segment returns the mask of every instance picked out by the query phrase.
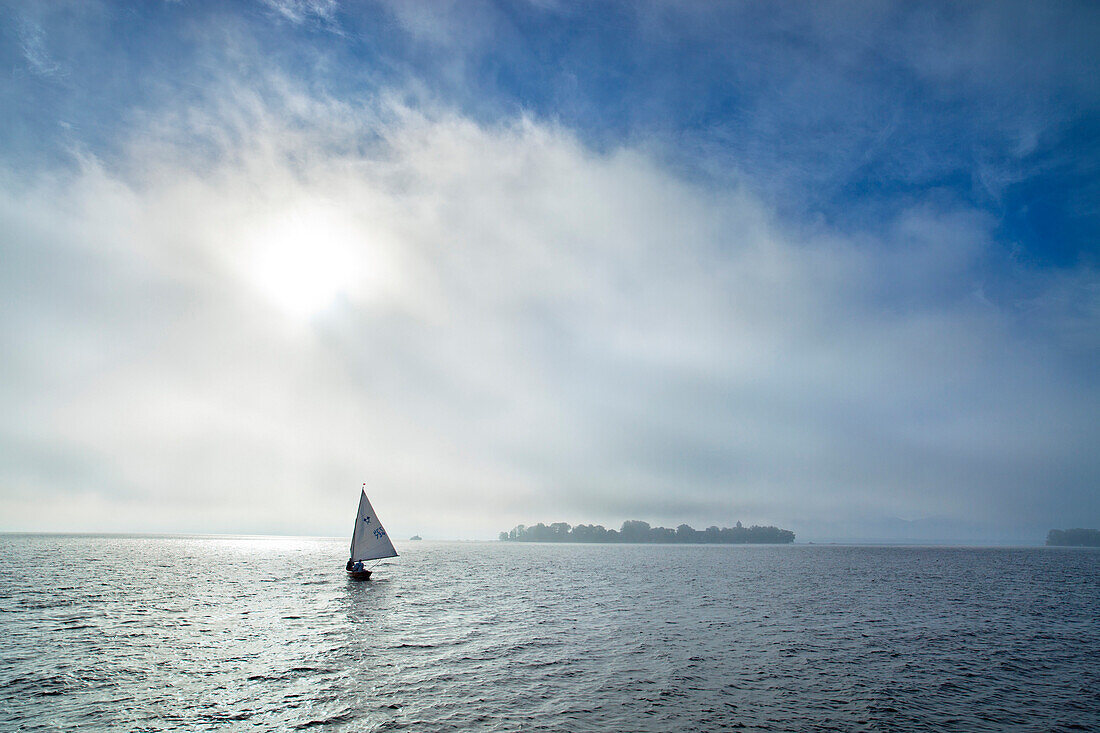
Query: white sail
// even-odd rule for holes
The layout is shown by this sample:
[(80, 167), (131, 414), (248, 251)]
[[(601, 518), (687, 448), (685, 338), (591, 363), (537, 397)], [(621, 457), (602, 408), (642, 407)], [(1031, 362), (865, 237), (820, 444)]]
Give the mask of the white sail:
[(397, 556), (397, 553), (381, 523), (376, 516), (364, 490), (361, 494), (355, 525), (352, 536), (350, 552), (352, 560), (363, 561)]

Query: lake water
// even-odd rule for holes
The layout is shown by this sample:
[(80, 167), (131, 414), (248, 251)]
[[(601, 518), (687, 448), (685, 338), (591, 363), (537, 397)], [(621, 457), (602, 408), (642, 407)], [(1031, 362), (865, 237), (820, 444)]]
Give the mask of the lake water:
[(1092, 550), (788, 546), (670, 546), (399, 542), (401, 557), (378, 566), (373, 582), (349, 582), (344, 576), (346, 540), (272, 538), (43, 536), (0, 535), (0, 730), (116, 729), (121, 730), (541, 730), (596, 731), (691, 730), (1043, 731), (1100, 729), (1100, 552)]

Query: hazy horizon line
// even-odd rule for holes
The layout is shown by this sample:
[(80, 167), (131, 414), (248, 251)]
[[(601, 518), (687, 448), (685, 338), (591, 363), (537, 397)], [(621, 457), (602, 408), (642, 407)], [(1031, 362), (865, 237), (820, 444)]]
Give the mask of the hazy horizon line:
[[(344, 540), (348, 538), (338, 535), (318, 535), (266, 533), (155, 532), (130, 531), (125, 532), (70, 531), (57, 530), (0, 530), (0, 535), (23, 536), (94, 537), (194, 538), (238, 538), (284, 540), (293, 539), (316, 540)], [(962, 538), (948, 538), (924, 540), (865, 537), (845, 538), (816, 537), (784, 544), (801, 545), (911, 547), (1022, 548), (1045, 547), (1044, 540), (1038, 540), (1033, 543), (1015, 542), (999, 542), (984, 540), (969, 540)], [(572, 541), (568, 542), (530, 541), (521, 544), (571, 545), (582, 544), (607, 545), (654, 545), (697, 546), (693, 543), (679, 543), (618, 542), (609, 543)], [(390, 537), (396, 542), (415, 542), (498, 543), (502, 541), (497, 538), (477, 538), (469, 539), (434, 537), (423, 537), (419, 540)], [(698, 546), (741, 546), (737, 543), (704, 543)]]

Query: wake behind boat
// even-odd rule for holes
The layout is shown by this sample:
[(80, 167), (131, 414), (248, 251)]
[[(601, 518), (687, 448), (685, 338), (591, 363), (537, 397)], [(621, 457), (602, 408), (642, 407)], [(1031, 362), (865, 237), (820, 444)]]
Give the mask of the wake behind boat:
[(370, 580), (371, 570), (364, 566), (365, 562), (393, 557), (398, 555), (381, 523), (375, 513), (365, 493), (365, 483), (362, 490), (350, 547), (350, 557), (345, 568), (349, 578), (355, 580)]

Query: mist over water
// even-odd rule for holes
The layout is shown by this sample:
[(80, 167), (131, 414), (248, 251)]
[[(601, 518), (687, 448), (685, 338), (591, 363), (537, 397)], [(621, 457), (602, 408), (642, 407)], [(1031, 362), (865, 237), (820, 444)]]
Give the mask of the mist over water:
[(380, 564), (371, 583), (345, 580), (346, 539), (0, 535), (0, 729), (232, 730), (236, 729), (433, 730), (1079, 730), (1100, 728), (1100, 550), (798, 546), (683, 546), (399, 542), (400, 558)]

